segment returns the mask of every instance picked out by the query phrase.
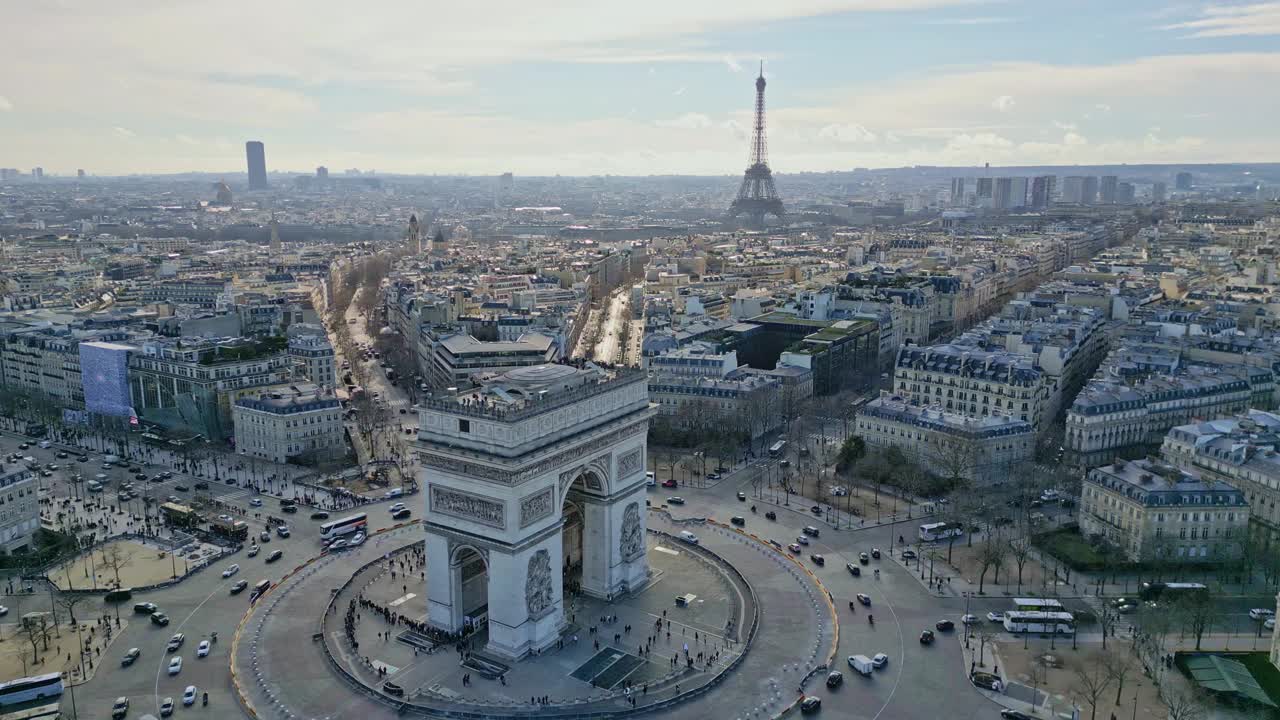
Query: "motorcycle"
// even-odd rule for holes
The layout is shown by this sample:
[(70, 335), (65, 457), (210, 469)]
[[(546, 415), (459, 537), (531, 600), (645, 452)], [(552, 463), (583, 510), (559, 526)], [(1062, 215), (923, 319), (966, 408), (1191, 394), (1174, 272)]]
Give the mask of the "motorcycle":
[(874, 620), (873, 615), (868, 615), (868, 620), (870, 625), (874, 626)]
[(757, 511), (757, 507), (756, 505), (752, 505), (750, 509), (751, 509), (751, 512), (756, 513)]
[(210, 633), (211, 641), (213, 644), (216, 644), (218, 637), (218, 635), (216, 631), (214, 631)]
[(203, 692), (202, 704), (203, 706), (207, 706), (208, 702), (208, 694), (206, 691), (204, 694)]
[(856, 606), (854, 601), (849, 601), (849, 607), (851, 611), (856, 613)]

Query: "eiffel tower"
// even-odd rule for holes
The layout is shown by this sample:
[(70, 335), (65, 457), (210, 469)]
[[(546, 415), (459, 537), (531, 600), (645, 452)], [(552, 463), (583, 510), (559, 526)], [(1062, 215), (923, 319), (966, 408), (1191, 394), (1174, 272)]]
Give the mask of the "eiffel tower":
[(770, 168), (767, 163), (767, 149), (764, 94), (766, 85), (761, 62), (760, 73), (755, 83), (756, 90), (755, 117), (752, 136), (750, 162), (737, 195), (729, 210), (729, 217), (747, 216), (749, 226), (763, 229), (765, 215), (770, 214), (780, 218), (784, 215), (783, 204), (777, 193)]

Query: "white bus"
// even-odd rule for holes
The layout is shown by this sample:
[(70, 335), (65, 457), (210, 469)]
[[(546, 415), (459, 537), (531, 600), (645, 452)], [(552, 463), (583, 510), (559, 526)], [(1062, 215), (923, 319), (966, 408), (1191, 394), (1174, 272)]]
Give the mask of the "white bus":
[(1019, 612), (1066, 612), (1065, 607), (1061, 602), (1055, 599), (1047, 598), (1013, 598), (1014, 611)]
[(769, 456), (775, 458), (782, 456), (788, 443), (784, 440), (780, 440), (771, 446), (768, 450)]
[(1074, 634), (1075, 630), (1074, 616), (1070, 613), (1064, 612), (1022, 612), (1014, 611), (1005, 614), (1004, 626), (1007, 631), (1014, 633), (1054, 633), (1066, 635)]
[(64, 692), (63, 683), (60, 673), (51, 673), (16, 679), (0, 684), (0, 707), (25, 703), (46, 698), (57, 698)]
[(367, 517), (365, 513), (361, 513), (321, 525), (320, 541), (326, 543), (339, 536), (367, 530)]
[(940, 522), (921, 525), (919, 529), (919, 537), (921, 541), (928, 542), (933, 542), (939, 540), (962, 536), (964, 533), (962, 526), (957, 523), (950, 523)]

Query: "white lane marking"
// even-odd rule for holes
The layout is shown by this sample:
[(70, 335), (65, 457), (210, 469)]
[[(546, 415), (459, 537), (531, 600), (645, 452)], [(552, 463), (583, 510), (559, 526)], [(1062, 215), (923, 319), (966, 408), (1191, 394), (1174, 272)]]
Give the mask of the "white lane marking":
[(405, 595), (390, 602), (389, 606), (393, 607), (397, 607), (402, 604), (412, 599), (417, 596), (416, 593), (409, 593)]
[(886, 593), (881, 592), (884, 601), (894, 618), (897, 629), (899, 640), (899, 652), (900, 662), (895, 665), (898, 672), (892, 689), (884, 704), (876, 714), (872, 720), (878, 720), (891, 702), (901, 682), (907, 661), (905, 657), (905, 643), (902, 631), (901, 623), (891, 602), (890, 602)]
[(681, 554), (680, 552), (664, 546), (659, 545), (654, 547), (654, 550), (660, 552), (674, 556), (678, 556)]
[[(204, 600), (200, 602), (174, 630), (175, 633), (181, 631), (188, 621), (216, 594), (227, 585), (223, 583), (217, 586)], [(159, 714), (160, 710), (160, 701), (158, 689), (162, 671), (167, 667), (169, 658), (166, 652), (161, 658), (160, 664), (157, 669), (154, 687), (154, 698), (156, 705), (156, 713)]]

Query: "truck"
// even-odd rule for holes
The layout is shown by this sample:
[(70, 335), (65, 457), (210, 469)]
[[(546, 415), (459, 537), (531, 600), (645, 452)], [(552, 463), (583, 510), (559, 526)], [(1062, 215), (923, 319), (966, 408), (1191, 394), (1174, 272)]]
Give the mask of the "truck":
[(853, 655), (848, 658), (848, 664), (853, 670), (864, 676), (871, 676), (874, 669), (873, 663), (871, 659), (864, 655)]

